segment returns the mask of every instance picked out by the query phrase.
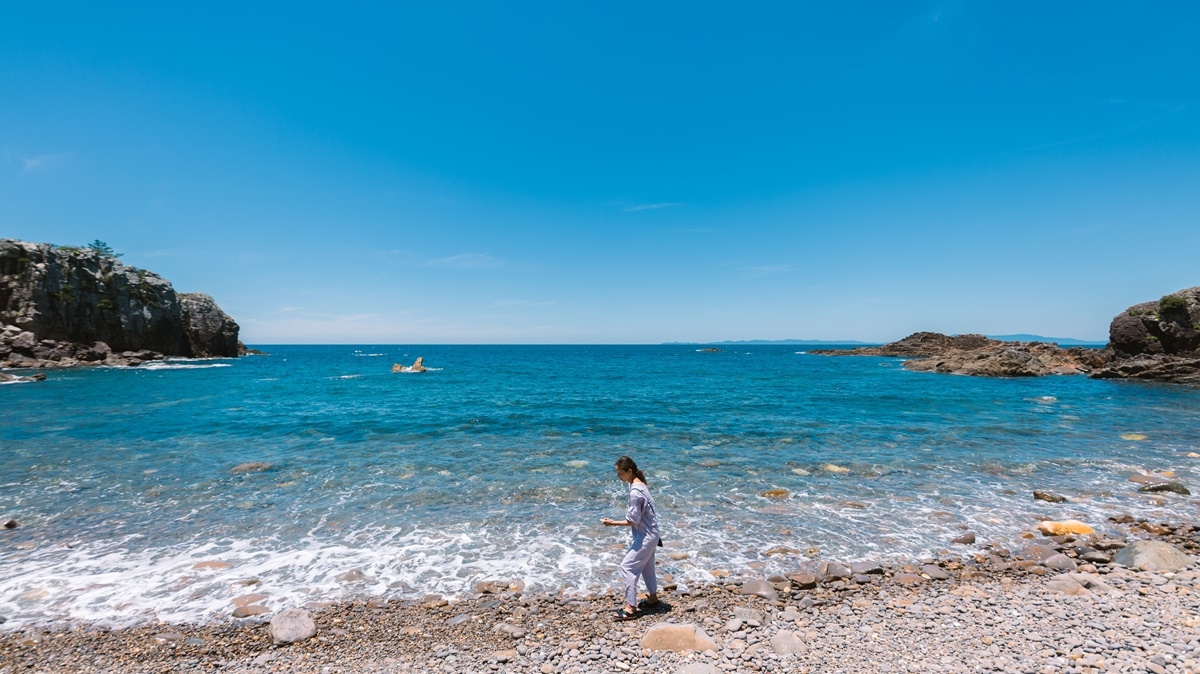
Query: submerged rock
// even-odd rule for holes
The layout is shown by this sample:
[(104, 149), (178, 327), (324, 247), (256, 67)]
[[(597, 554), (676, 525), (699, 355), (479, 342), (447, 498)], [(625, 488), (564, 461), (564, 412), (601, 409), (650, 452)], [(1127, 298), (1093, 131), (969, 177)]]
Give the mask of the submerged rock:
[(976, 535), (972, 532), (968, 532), (958, 537), (953, 539), (951, 543), (957, 544), (970, 545), (976, 543)]
[(1036, 500), (1040, 500), (1055, 503), (1063, 503), (1067, 501), (1066, 497), (1048, 491), (1040, 490), (1035, 490), (1032, 497)]
[(1172, 492), (1182, 495), (1190, 495), (1190, 491), (1181, 483), (1177, 482), (1164, 482), (1145, 485), (1136, 491), (1143, 493)]

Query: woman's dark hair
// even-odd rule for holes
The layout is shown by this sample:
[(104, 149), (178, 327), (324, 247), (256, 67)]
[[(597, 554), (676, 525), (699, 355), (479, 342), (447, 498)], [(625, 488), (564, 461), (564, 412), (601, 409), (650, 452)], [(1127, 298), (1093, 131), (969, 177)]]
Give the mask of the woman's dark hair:
[(621, 456), (616, 462), (616, 467), (623, 472), (628, 471), (632, 471), (635, 477), (643, 482), (648, 484), (644, 474), (637, 466), (633, 459), (627, 456)]

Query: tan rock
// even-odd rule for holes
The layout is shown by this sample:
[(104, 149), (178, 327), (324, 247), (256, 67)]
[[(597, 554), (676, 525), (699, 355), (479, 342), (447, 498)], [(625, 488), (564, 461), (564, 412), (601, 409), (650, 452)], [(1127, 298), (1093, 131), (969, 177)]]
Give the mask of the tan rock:
[(192, 569), (207, 569), (220, 570), (232, 568), (234, 564), (222, 561), (213, 560), (209, 561), (205, 561), (197, 563), (192, 566)]
[(243, 618), (262, 614), (271, 612), (269, 608), (259, 605), (252, 605), (254, 604), (235, 608), (232, 614), (234, 618)]
[(907, 573), (901, 573), (894, 576), (893, 575), (892, 582), (902, 585), (916, 585), (925, 582), (926, 579), (917, 574)]
[(689, 554), (685, 552), (673, 552), (668, 554), (669, 558), (676, 561), (680, 561), (685, 560), (689, 558)]
[(785, 499), (789, 494), (788, 490), (780, 488), (777, 488), (766, 491), (761, 494), (764, 497), (778, 499)]
[(660, 622), (653, 625), (648, 629), (640, 641), (641, 647), (654, 651), (699, 651), (716, 650), (717, 646), (714, 640), (707, 635), (702, 628), (694, 624), (681, 624)]
[(257, 603), (267, 598), (267, 595), (263, 594), (249, 594), (234, 598), (231, 603), (236, 607), (242, 607)]
[(1093, 534), (1095, 529), (1078, 520), (1064, 520), (1062, 521), (1043, 521), (1038, 524), (1036, 528), (1044, 535), (1049, 536), (1059, 536), (1067, 534)]
[(805, 644), (795, 632), (785, 630), (779, 632), (770, 639), (770, 646), (777, 655), (798, 654), (806, 653), (807, 649)]
[(711, 575), (718, 578), (726, 578), (730, 576), (730, 572), (726, 570), (720, 569), (715, 569), (710, 571)]

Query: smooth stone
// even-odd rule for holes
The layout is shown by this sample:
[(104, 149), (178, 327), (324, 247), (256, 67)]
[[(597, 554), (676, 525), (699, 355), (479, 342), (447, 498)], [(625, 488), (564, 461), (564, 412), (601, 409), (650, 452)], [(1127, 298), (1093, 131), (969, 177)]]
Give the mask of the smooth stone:
[(1053, 594), (1061, 594), (1069, 596), (1076, 596), (1089, 594), (1082, 584), (1066, 576), (1059, 576), (1048, 581), (1045, 587), (1046, 592)]
[(1191, 492), (1181, 483), (1177, 482), (1164, 482), (1166, 483), (1149, 484), (1138, 489), (1138, 493), (1149, 493), (1170, 492), (1182, 495), (1190, 495)]
[(972, 532), (968, 532), (954, 539), (953, 538), (952, 543), (957, 544), (970, 545), (976, 543), (976, 535)]
[(308, 611), (300, 608), (291, 608), (280, 612), (271, 619), (268, 629), (268, 633), (274, 644), (278, 645), (297, 642), (313, 638), (318, 632), (314, 621)]
[(1195, 560), (1175, 547), (1162, 541), (1144, 540), (1138, 540), (1129, 544), (1114, 555), (1113, 562), (1120, 565), (1141, 570), (1164, 572), (1176, 571), (1192, 564)]
[(214, 561), (207, 561), (199, 562), (193, 565), (191, 569), (209, 569), (220, 570), (232, 568), (234, 564), (226, 562), (212, 560)]
[(950, 579), (950, 575), (944, 570), (942, 568), (935, 565), (929, 564), (921, 567), (921, 572), (934, 580), (946, 580)]
[(1049, 569), (1061, 571), (1074, 571), (1078, 568), (1076, 562), (1066, 555), (1061, 553), (1057, 553), (1042, 561), (1043, 566)]
[(1075, 520), (1051, 521), (1047, 520), (1038, 523), (1037, 530), (1047, 536), (1059, 536), (1067, 534), (1090, 534), (1094, 533), (1094, 529), (1081, 521)]
[(1140, 474), (1136, 474), (1131, 476), (1128, 481), (1139, 484), (1149, 485), (1165, 483), (1169, 481), (1165, 478), (1151, 475)]
[(772, 650), (778, 655), (799, 654), (807, 652), (806, 644), (799, 638), (795, 632), (789, 631), (780, 631), (770, 639), (770, 645)]
[(790, 581), (796, 585), (800, 589), (811, 589), (815, 587), (817, 583), (817, 578), (814, 574), (808, 573), (797, 573), (788, 577)]
[(766, 491), (761, 494), (764, 497), (778, 499), (786, 499), (789, 494), (788, 490), (779, 488)]
[(473, 617), (469, 614), (460, 614), (445, 621), (448, 626), (455, 626), (470, 622)]
[(271, 612), (269, 608), (259, 605), (248, 605), (235, 608), (231, 615), (235, 618), (244, 618)]
[(19, 526), (18, 522), (14, 519), (10, 519), (3, 524), (3, 528), (8, 529), (14, 529)]
[(690, 650), (700, 652), (717, 649), (717, 644), (698, 625), (660, 622), (653, 625), (649, 628), (639, 642), (642, 647), (653, 651), (661, 651), (665, 650), (678, 652)]
[(892, 581), (895, 583), (903, 585), (916, 585), (925, 582), (925, 579), (918, 575), (909, 573), (900, 573), (893, 576)]
[[(713, 665), (706, 663), (691, 663), (685, 665), (678, 670), (678, 674), (724, 674), (720, 669)], [(543, 665), (543, 674), (545, 674), (547, 665)], [(554, 670), (551, 668), (551, 672)]]
[(764, 580), (752, 580), (744, 583), (741, 589), (741, 595), (756, 596), (772, 601), (780, 599), (778, 593), (772, 584)]
[(339, 580), (343, 582), (360, 582), (374, 580), (359, 569), (352, 569), (352, 570), (340, 576)]
[(1097, 550), (1094, 550), (1083, 554), (1080, 558), (1085, 561), (1096, 564), (1107, 564), (1111, 563), (1111, 557)]
[(267, 598), (267, 595), (263, 594), (249, 594), (234, 598), (231, 603), (236, 607), (242, 607), (257, 603)]
[(734, 617), (745, 622), (754, 621), (762, 623), (764, 617), (762, 612), (748, 607), (738, 606), (733, 608), (733, 613)]
[(1055, 503), (1063, 503), (1068, 500), (1064, 497), (1052, 492), (1040, 490), (1033, 490), (1033, 498), (1036, 500), (1040, 500)]
[(847, 579), (852, 575), (848, 566), (835, 562), (822, 562), (818, 567), (817, 576), (822, 579)]
[(883, 574), (884, 572), (883, 568), (879, 565), (873, 562), (858, 562), (850, 565), (850, 570), (853, 575), (872, 574)]
[(725, 625), (725, 630), (730, 633), (736, 632), (740, 630), (743, 625), (743, 621), (740, 619), (735, 617), (728, 620)]

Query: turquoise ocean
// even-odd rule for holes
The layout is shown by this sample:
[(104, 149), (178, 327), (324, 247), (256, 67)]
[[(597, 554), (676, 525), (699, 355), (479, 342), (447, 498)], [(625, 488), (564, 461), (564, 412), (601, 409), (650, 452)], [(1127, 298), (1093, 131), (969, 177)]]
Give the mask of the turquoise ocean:
[[(1187, 388), (1071, 377), (988, 379), (907, 372), (897, 358), (811, 356), (803, 346), (735, 346), (710, 354), (686, 345), (650, 346), (263, 346), (270, 356), (164, 362), (131, 369), (101, 368), (50, 371), (46, 382), (0, 386), (0, 518), (18, 520), (19, 528), (0, 532), (0, 610), (5, 630), (55, 620), (92, 620), (116, 625), (151, 620), (203, 622), (228, 618), (231, 598), (253, 590), (273, 608), (366, 595), (401, 597), (466, 594), (478, 580), (522, 580), (530, 589), (584, 593), (618, 586), (615, 567), (628, 533), (599, 526), (600, 518), (622, 516), (626, 491), (611, 468), (618, 455), (631, 455), (646, 472), (665, 527), (659, 569), (683, 585), (712, 579), (713, 569), (760, 575), (812, 567), (818, 560), (901, 559), (938, 554), (965, 530), (1010, 546), (1041, 517), (1079, 518), (1103, 530), (1107, 517), (1120, 511), (1157, 520), (1195, 519), (1198, 501), (1187, 496), (1138, 494), (1128, 478), (1139, 470), (1174, 471), (1186, 485), (1199, 486), (1200, 391)], [(393, 362), (409, 363), (423, 355), (429, 373), (392, 374)], [(1066, 505), (1032, 501), (1035, 487), (1068, 495)], [(248, 461), (270, 464), (269, 470), (239, 474), (232, 469)], [(202, 561), (225, 561), (231, 568), (193, 568)], [(350, 583), (340, 577), (357, 568), (366, 580)]]

